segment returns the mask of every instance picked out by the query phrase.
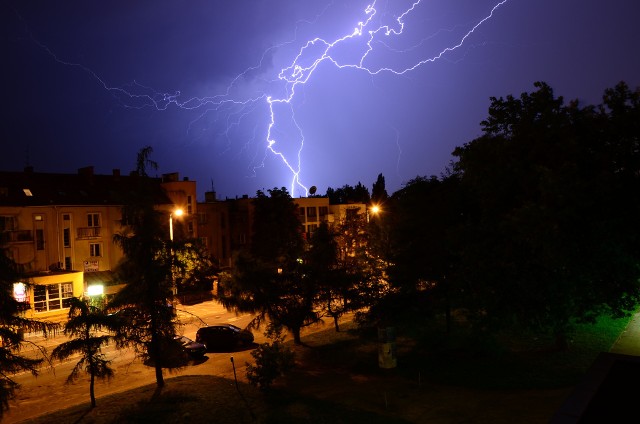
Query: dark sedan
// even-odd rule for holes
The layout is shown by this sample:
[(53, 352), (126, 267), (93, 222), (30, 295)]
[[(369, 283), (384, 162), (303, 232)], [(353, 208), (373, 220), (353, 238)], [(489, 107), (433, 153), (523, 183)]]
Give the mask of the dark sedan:
[(193, 358), (202, 358), (205, 354), (207, 350), (206, 346), (202, 343), (196, 342), (185, 336), (175, 336), (175, 340), (182, 346), (183, 351)]
[(231, 324), (220, 324), (200, 328), (196, 334), (196, 342), (206, 345), (207, 350), (232, 350), (241, 347), (245, 347), (251, 345), (254, 340), (254, 336), (249, 330), (243, 329)]

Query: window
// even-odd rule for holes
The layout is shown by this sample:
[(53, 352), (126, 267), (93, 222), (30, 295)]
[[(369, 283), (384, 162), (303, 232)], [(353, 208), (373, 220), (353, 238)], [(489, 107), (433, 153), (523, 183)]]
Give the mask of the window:
[(317, 216), (317, 208), (315, 207), (308, 207), (307, 210), (307, 217), (308, 217), (310, 221), (315, 221)]
[(63, 246), (66, 247), (71, 247), (71, 234), (70, 236), (71, 231), (70, 228), (64, 228), (63, 231)]
[(90, 227), (100, 227), (100, 214), (98, 213), (91, 213), (87, 215), (87, 226)]
[(187, 196), (187, 214), (190, 215), (192, 214), (192, 196), (188, 195), (190, 196)]
[(328, 215), (328, 207), (326, 206), (322, 206), (320, 207), (319, 208), (319, 214), (322, 218), (323, 217), (327, 215)]
[(102, 255), (101, 243), (91, 243), (89, 244), (90, 250), (90, 256), (93, 257), (101, 257)]
[(188, 232), (189, 234), (193, 234), (194, 230), (193, 222), (191, 221), (189, 221), (187, 226), (188, 228)]
[(0, 231), (12, 231), (16, 230), (16, 222), (15, 217), (11, 216), (0, 216)]
[(35, 230), (36, 246), (36, 250), (44, 250), (44, 230), (42, 229), (37, 229)]
[(70, 307), (71, 298), (73, 297), (73, 288), (72, 283), (58, 283), (60, 284), (42, 285), (38, 285), (34, 286), (33, 291), (34, 308), (36, 312), (43, 312), (62, 309)]
[(72, 270), (72, 261), (71, 257), (67, 256), (65, 258), (65, 269), (68, 270)]

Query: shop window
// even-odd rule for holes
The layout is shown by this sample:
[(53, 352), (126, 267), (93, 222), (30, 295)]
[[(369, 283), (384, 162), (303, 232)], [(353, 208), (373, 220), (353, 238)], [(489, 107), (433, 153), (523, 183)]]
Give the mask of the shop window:
[(73, 296), (73, 287), (72, 283), (58, 283), (60, 284), (42, 285), (37, 285), (33, 287), (33, 301), (35, 312), (41, 312), (53, 311), (71, 307), (70, 306), (71, 300)]

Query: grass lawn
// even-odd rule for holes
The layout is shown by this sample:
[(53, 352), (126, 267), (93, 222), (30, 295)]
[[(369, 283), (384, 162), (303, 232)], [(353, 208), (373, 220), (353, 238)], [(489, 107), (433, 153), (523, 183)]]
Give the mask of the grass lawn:
[(566, 398), (599, 353), (609, 350), (629, 320), (600, 319), (596, 325), (577, 325), (569, 351), (557, 352), (551, 349), (552, 339), (524, 334), (504, 334), (471, 338), (460, 327), (447, 339), (433, 329), (407, 335), (398, 330), (396, 368), (388, 370), (378, 368), (376, 333), (357, 331), (352, 323), (345, 323), (340, 334), (329, 328), (303, 337), (304, 346), (295, 346), (297, 368), (279, 381), (270, 394), (265, 395), (243, 381), (238, 392), (232, 380), (210, 376), (183, 376), (167, 379), (165, 388), (159, 394), (151, 384), (128, 392), (99, 398), (97, 409), (88, 411), (85, 404), (30, 421), (34, 423), (254, 423), (465, 423), (546, 423)]

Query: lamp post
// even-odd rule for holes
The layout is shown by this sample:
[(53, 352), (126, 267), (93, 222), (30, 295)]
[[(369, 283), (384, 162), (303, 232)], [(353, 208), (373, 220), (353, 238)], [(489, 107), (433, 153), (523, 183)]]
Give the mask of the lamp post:
[(183, 215), (184, 211), (182, 209), (178, 208), (171, 212), (169, 218), (170, 241), (173, 241), (173, 216), (179, 217)]
[(171, 270), (172, 292), (175, 297), (177, 294), (177, 288), (173, 272), (174, 272), (174, 260), (173, 241), (174, 237), (173, 236), (173, 216), (179, 217), (183, 215), (184, 211), (179, 208), (171, 212), (169, 218), (169, 230), (170, 240)]

